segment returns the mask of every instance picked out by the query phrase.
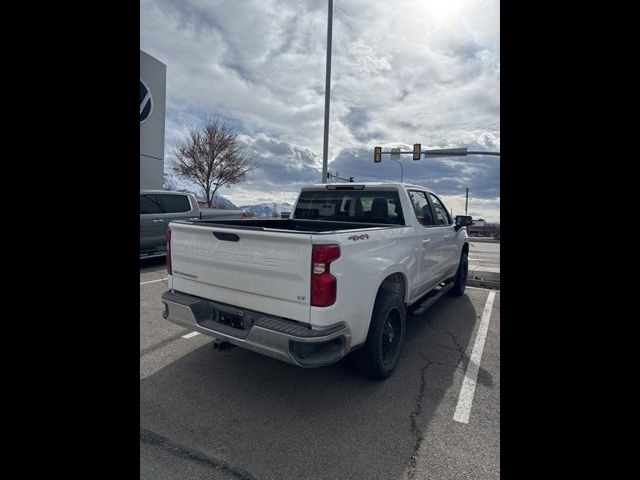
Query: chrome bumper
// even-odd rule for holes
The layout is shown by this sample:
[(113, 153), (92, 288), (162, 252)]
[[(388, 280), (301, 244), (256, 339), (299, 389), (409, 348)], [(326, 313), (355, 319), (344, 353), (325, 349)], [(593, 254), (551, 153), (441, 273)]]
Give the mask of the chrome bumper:
[[(240, 347), (302, 367), (317, 367), (332, 364), (339, 360), (349, 352), (351, 345), (351, 334), (347, 326), (343, 323), (319, 330), (315, 330), (300, 324), (257, 312), (242, 309), (174, 291), (168, 291), (162, 294), (162, 301), (165, 306), (163, 317), (169, 321)], [(242, 315), (242, 321), (246, 320), (247, 326), (243, 328), (237, 328), (219, 322), (222, 315), (239, 316), (233, 313)]]

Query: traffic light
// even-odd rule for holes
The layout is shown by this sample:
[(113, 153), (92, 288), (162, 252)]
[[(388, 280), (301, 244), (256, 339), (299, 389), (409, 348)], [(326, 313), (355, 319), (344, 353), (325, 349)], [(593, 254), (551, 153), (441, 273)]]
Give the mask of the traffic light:
[(413, 160), (420, 160), (421, 152), (421, 144), (419, 143), (413, 145)]
[(381, 162), (382, 149), (380, 146), (376, 146), (374, 149), (374, 163), (378, 163)]

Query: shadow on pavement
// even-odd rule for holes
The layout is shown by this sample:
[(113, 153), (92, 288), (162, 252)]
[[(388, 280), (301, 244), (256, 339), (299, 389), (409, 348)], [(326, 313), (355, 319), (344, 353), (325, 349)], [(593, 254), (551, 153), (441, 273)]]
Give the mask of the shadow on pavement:
[(139, 263), (139, 267), (141, 275), (143, 273), (161, 270), (165, 268), (166, 262), (166, 256), (159, 256), (161, 257), (144, 258), (140, 258)]
[[(481, 311), (477, 311), (469, 297), (465, 295), (457, 298), (447, 297), (419, 316), (409, 314), (404, 348), (394, 374), (383, 382), (370, 381), (351, 371), (345, 362), (319, 369), (302, 369), (238, 348), (218, 353), (208, 343), (140, 382), (141, 431), (149, 431), (215, 459), (259, 479), (340, 479), (399, 479), (410, 466), (422, 433), (451, 386), (457, 369), (466, 367), (468, 358), (463, 355)], [(483, 305), (486, 293), (473, 292), (477, 305)], [(491, 383), (490, 375), (481, 371), (479, 381)]]

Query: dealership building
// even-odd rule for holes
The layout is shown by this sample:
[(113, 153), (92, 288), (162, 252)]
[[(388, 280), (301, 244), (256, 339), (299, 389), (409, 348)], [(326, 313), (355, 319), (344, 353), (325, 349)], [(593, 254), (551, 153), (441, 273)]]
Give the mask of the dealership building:
[(140, 189), (163, 189), (164, 175), (165, 110), (166, 78), (166, 65), (150, 55), (140, 50)]

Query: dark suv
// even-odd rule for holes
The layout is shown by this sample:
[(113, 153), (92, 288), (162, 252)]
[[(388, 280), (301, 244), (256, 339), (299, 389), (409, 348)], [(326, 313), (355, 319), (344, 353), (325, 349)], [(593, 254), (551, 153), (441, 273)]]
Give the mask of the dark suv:
[(174, 220), (197, 220), (201, 217), (196, 199), (193, 194), (158, 190), (140, 190), (140, 256), (164, 255), (166, 251), (166, 231), (169, 223)]

